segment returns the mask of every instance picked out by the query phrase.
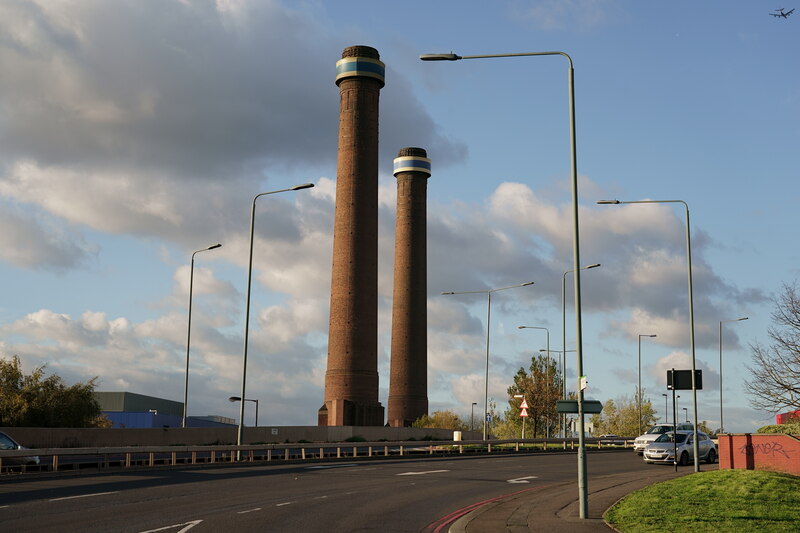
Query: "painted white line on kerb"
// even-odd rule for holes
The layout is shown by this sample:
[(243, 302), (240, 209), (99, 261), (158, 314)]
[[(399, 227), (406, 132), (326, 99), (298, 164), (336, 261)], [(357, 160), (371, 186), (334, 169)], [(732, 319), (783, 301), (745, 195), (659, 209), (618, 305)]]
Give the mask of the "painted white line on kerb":
[(253, 509), (242, 511), (237, 512), (237, 514), (245, 514), (253, 512), (259, 511), (262, 509), (260, 508), (255, 508)]
[(433, 471), (411, 472), (399, 473), (395, 475), (401, 476), (414, 475), (422, 475), (436, 473), (449, 472), (449, 470), (433, 470)]
[(118, 491), (112, 491), (108, 492), (105, 492), (88, 494), (72, 496), (57, 498), (51, 499), (48, 501), (53, 502), (67, 500), (82, 498), (99, 496), (113, 494), (120, 492)]

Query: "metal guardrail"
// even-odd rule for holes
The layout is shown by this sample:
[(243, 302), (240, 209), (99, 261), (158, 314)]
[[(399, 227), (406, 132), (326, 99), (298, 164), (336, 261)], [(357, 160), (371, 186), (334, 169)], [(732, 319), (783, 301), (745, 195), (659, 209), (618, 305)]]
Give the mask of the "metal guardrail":
[[(101, 447), (85, 448), (49, 448), (0, 451), (0, 473), (53, 472), (90, 467), (101, 469), (189, 465), (225, 463), (288, 461), (352, 458), (383, 457), (399, 457), (411, 455), (459, 455), (477, 453), (502, 453), (533, 452), (551, 450), (577, 450), (579, 439), (508, 439), (504, 440), (369, 442), (256, 444), (252, 445), (162, 446)], [(591, 448), (632, 448), (633, 439), (586, 438), (586, 445)], [(40, 464), (35, 466), (12, 464), (9, 458), (39, 456)]]

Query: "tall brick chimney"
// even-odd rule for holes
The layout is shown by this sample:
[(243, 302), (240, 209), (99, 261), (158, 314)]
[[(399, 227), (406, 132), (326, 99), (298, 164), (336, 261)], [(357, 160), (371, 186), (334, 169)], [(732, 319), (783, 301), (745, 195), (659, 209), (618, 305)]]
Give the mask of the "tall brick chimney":
[(378, 139), (379, 93), (384, 84), (385, 67), (376, 49), (366, 46), (352, 46), (345, 49), (336, 65), (336, 83), (340, 91), (340, 113), (329, 332), (329, 340), (324, 402), (318, 413), (318, 425), (349, 426), (355, 425), (379, 426), (384, 424), (384, 409), (378, 399), (377, 349), (378, 259)]
[(388, 402), (388, 422), (393, 427), (410, 426), (413, 421), (426, 414), (428, 410), (427, 382), (427, 279), (426, 206), (427, 180), (431, 173), (431, 162), (423, 148), (403, 148), (394, 160), (394, 174), (397, 180), (397, 198), (391, 352), (390, 383)]

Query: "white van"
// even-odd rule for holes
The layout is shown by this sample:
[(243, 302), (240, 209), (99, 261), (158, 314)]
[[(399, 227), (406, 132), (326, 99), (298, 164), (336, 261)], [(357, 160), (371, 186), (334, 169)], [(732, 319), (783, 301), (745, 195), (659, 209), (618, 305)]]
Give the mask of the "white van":
[[(648, 445), (652, 443), (661, 435), (675, 430), (675, 425), (671, 423), (667, 424), (657, 424), (653, 426), (644, 434), (636, 438), (634, 442), (634, 451), (639, 455), (643, 455), (644, 450)], [(689, 423), (678, 423), (677, 428), (680, 432), (682, 430), (693, 431), (693, 424)]]

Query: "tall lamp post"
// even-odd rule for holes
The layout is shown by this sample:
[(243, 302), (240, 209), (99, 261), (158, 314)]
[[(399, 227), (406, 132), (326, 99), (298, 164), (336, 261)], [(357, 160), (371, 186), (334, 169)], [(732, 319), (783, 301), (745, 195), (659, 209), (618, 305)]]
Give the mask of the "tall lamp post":
[(471, 419), (470, 430), (474, 432), (474, 408), (477, 404), (477, 402), (472, 402), (471, 405), (471, 416), (470, 421)]
[[(247, 401), (255, 403), (255, 427), (258, 427), (258, 420), (259, 400), (257, 399), (245, 399), (242, 405)], [(228, 398), (230, 402), (237, 402), (237, 401), (241, 402), (242, 398), (237, 396), (232, 396)]]
[[(547, 379), (545, 390), (546, 390), (546, 402), (544, 402), (546, 428), (546, 437), (549, 437), (550, 429), (549, 405), (550, 377), (549, 371), (550, 353), (550, 340), (549, 329), (545, 327), (527, 326), (522, 325), (517, 327), (520, 329), (533, 329), (544, 330), (546, 333), (546, 345), (547, 371), (545, 375)], [(524, 434), (524, 419), (523, 421), (523, 436)]]
[(685, 410), (684, 411), (684, 419), (687, 423), (689, 421), (688, 418), (688, 408), (685, 407), (681, 409)]
[(491, 306), (491, 297), (492, 293), (504, 290), (528, 286), (535, 283), (531, 281), (511, 286), (493, 289), (474, 291), (468, 291), (454, 292), (452, 291), (440, 293), (444, 295), (479, 294), (487, 294), (487, 321), (486, 344), (485, 379), (485, 392), (484, 405), (483, 428), (483, 440), (488, 440), (488, 379), (489, 365), (490, 343), (490, 328)]
[(668, 396), (666, 393), (662, 393), (662, 395), (665, 399), (665, 423), (669, 423), (668, 412)]
[(189, 364), (190, 352), (191, 327), (192, 305), (193, 275), (194, 259), (196, 254), (201, 252), (215, 249), (221, 247), (223, 244), (215, 244), (206, 248), (193, 252), (191, 256), (190, 277), (188, 314), (187, 337), (186, 362), (183, 409), (182, 426), (183, 428), (187, 428), (188, 398)]
[(724, 320), (719, 322), (719, 361), (720, 387), (720, 433), (724, 433), (723, 410), (723, 326), (724, 323), (735, 322), (747, 320), (750, 317), (741, 317), (741, 318), (729, 320)]
[(691, 375), (692, 391), (693, 413), (693, 440), (694, 472), (699, 472), (699, 462), (697, 400), (696, 377), (695, 334), (693, 310), (693, 290), (690, 227), (690, 218), (688, 204), (682, 200), (646, 200), (630, 201), (608, 200), (601, 200), (596, 203), (603, 205), (638, 204), (667, 203), (679, 203), (683, 205), (685, 209), (686, 231), (687, 267), (688, 277), (689, 322), (690, 330), (691, 360)]
[[(566, 305), (565, 301), (566, 287), (566, 275), (575, 271), (573, 270), (568, 270), (562, 274), (562, 291), (561, 295), (562, 301), (562, 368), (564, 372), (562, 383), (563, 390), (562, 393), (562, 399), (567, 400), (566, 369)], [(579, 270), (586, 270), (599, 267), (602, 265), (598, 263), (599, 264), (593, 264), (579, 268)], [(567, 415), (563, 413), (563, 437), (566, 438), (566, 419)]]
[[(291, 191), (295, 191), (314, 187), (314, 183), (307, 183), (284, 189), (266, 192), (258, 194), (253, 198), (252, 204), (250, 226), (249, 253), (247, 281), (246, 296), (246, 306), (244, 320), (242, 371), (241, 398), (246, 398), (245, 390), (246, 388), (246, 375), (248, 348), (250, 304), (253, 254), (254, 232), (254, 224), (256, 205), (257, 199), (262, 196)], [(241, 447), (243, 439), (244, 400), (240, 404), (240, 412), (237, 436), (237, 445)]]
[(642, 423), (642, 398), (641, 375), (641, 341), (642, 337), (656, 338), (655, 334), (650, 335), (646, 334), (638, 334), (638, 383), (637, 396), (639, 424), (639, 435), (641, 435), (643, 430)]
[[(455, 61), (465, 59), (483, 59), (540, 56), (563, 56), (568, 62), (568, 90), (569, 112), (570, 146), (572, 202), (573, 228), (573, 258), (575, 298), (577, 371), (579, 381), (583, 374), (582, 345), (580, 262), (578, 184), (576, 139), (574, 85), (574, 71), (572, 58), (563, 51), (546, 51), (545, 52), (460, 56), (454, 53), (444, 54), (426, 54), (419, 57), (424, 61)], [(585, 396), (579, 384), (578, 389), (579, 445), (578, 452), (579, 517), (583, 519), (588, 515), (588, 494), (587, 483), (583, 401)]]

